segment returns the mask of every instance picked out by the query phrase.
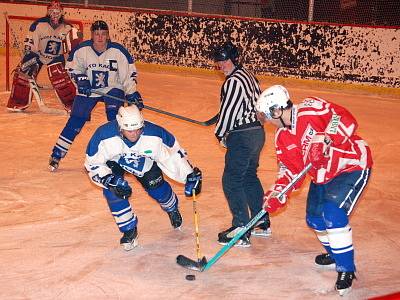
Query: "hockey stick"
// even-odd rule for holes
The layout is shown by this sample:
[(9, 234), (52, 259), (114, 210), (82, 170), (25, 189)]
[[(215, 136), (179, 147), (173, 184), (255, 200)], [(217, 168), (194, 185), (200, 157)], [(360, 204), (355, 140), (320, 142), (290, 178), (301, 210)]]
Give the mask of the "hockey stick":
[[(205, 121), (200, 121), (192, 119), (182, 116), (156, 108), (146, 105), (144, 105), (144, 108), (158, 113), (166, 115), (192, 123), (204, 126), (209, 126), (214, 124), (217, 122), (219, 114), (216, 115), (210, 119)], [(94, 90), (90, 91), (95, 94), (103, 96), (119, 101), (123, 102), (127, 102), (126, 100), (121, 98), (110, 95), (107, 94), (99, 91)]]
[(195, 231), (196, 247), (196, 251), (198, 262), (199, 264), (201, 261), (200, 245), (199, 234), (199, 225), (197, 209), (197, 203), (195, 194), (195, 190), (192, 191), (193, 197), (193, 209), (194, 219)]
[[(176, 259), (177, 264), (183, 267), (188, 269), (202, 272), (209, 269), (212, 265), (234, 245), (241, 236), (242, 236), (249, 230), (265, 215), (266, 212), (263, 208), (259, 213), (234, 236), (230, 242), (223, 247), (207, 262), (206, 257), (203, 257), (201, 261), (197, 262), (183, 255), (178, 255)], [(292, 181), (277, 195), (278, 198), (282, 197), (288, 190), (292, 188), (295, 183), (306, 174), (311, 167), (311, 162), (298, 174), (294, 177)]]
[(30, 78), (28, 79), (31, 90), (35, 98), (38, 105), (40, 111), (45, 113), (59, 115), (68, 115), (67, 111), (54, 108), (51, 108), (46, 105), (40, 94), (38, 85), (34, 79), (35, 78)]

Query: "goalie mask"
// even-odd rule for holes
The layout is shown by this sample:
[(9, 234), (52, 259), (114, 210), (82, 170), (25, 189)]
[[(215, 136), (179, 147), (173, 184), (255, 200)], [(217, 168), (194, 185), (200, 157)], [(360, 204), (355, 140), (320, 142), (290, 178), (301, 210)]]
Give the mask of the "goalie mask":
[(63, 14), (63, 9), (60, 2), (58, 1), (52, 1), (48, 7), (47, 8), (47, 15), (48, 15), (50, 19), (51, 25), (58, 25), (62, 22)]
[(256, 106), (256, 110), (265, 114), (266, 118), (269, 120), (276, 119), (280, 118), (283, 109), (291, 107), (293, 105), (290, 99), (289, 94), (286, 88), (280, 85), (274, 85), (262, 92), (257, 101)]
[(125, 107), (121, 106), (116, 117), (120, 130), (125, 130), (129, 131), (136, 130), (144, 127), (144, 121), (143, 116), (139, 110), (136, 105), (132, 105)]

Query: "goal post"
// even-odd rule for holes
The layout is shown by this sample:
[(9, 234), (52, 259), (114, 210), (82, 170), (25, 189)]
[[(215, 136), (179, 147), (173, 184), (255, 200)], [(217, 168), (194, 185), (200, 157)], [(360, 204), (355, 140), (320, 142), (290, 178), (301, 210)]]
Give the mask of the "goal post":
[[(6, 91), (10, 91), (10, 83), (11, 73), (14, 68), (13, 61), (15, 65), (15, 60), (18, 60), (18, 64), (22, 54), (23, 48), (23, 43), (25, 38), (28, 33), (30, 25), (36, 20), (41, 17), (18, 16), (16, 15), (9, 15), (4, 12), (5, 24), (5, 81)], [(79, 29), (80, 32), (84, 33), (84, 23), (83, 21), (67, 19), (67, 21)]]

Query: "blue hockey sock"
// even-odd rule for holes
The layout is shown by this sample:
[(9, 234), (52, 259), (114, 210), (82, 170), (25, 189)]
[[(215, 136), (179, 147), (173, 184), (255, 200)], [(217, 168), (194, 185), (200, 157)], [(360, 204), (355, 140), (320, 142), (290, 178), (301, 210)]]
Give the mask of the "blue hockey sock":
[(178, 199), (176, 195), (173, 191), (169, 183), (165, 181), (161, 184), (161, 185), (153, 189), (148, 189), (147, 191), (149, 195), (159, 203), (161, 207), (164, 211), (169, 212), (176, 210), (178, 206)]
[(354, 258), (354, 252), (352, 238), (352, 230), (348, 223), (348, 217), (345, 211), (332, 202), (328, 202), (324, 204), (324, 218), (327, 229), (326, 229), (329, 242), (332, 251), (332, 255), (336, 263), (336, 268), (338, 272), (348, 272), (355, 271)]
[(111, 212), (118, 227), (121, 232), (125, 232), (134, 228), (137, 226), (138, 221), (136, 216), (132, 210), (131, 206), (128, 200), (117, 197), (114, 193), (107, 189), (103, 189), (103, 193), (106, 199)]

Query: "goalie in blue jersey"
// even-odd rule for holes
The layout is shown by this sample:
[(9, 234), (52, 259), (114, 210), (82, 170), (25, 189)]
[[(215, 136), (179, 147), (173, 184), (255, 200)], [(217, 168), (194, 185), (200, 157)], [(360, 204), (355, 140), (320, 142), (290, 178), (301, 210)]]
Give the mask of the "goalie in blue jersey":
[(97, 129), (89, 142), (86, 153), (85, 166), (92, 181), (103, 189), (103, 194), (107, 201), (110, 210), (119, 229), (123, 234), (120, 243), (127, 252), (137, 245), (138, 232), (137, 228), (138, 220), (128, 200), (132, 193), (132, 189), (129, 183), (124, 178), (124, 172), (132, 173), (143, 187), (151, 198), (157, 201), (163, 211), (167, 213), (173, 228), (179, 228), (182, 223), (182, 217), (178, 208), (178, 198), (168, 182), (164, 180), (163, 174), (176, 181), (185, 184), (184, 191), (185, 195), (189, 197), (200, 193), (202, 184), (202, 175), (200, 170), (189, 163), (185, 150), (181, 148), (175, 137), (165, 129), (153, 123), (144, 120), (141, 112), (136, 106), (120, 107), (115, 121), (108, 122)]

